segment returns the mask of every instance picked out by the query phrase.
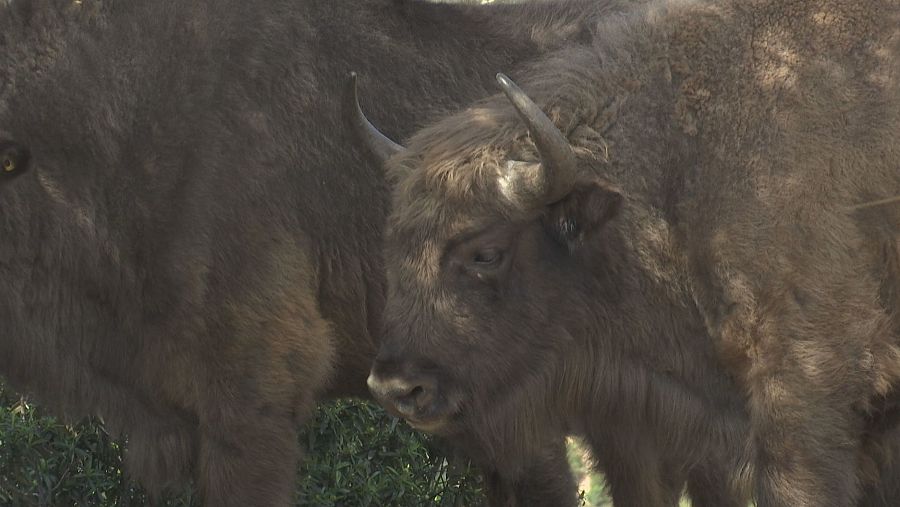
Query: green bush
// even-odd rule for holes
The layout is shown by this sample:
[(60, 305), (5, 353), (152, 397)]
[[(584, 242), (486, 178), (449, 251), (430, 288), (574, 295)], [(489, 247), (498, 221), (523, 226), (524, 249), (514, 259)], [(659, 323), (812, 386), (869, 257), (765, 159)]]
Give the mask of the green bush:
[(479, 503), (481, 495), (477, 472), (463, 463), (454, 463), (446, 457), (438, 442), (412, 430), (405, 424), (387, 415), (379, 408), (369, 403), (342, 401), (320, 407), (315, 421), (310, 426), (305, 435), (308, 458), (302, 468), (297, 496), (297, 504), (322, 506), (345, 505), (359, 506), (406, 505), (469, 506)]
[[(435, 441), (413, 431), (372, 404), (356, 401), (339, 401), (319, 407), (315, 418), (302, 434), (301, 441), (309, 450), (298, 472), (297, 504), (319, 506), (417, 506), (421, 505), (466, 506), (479, 504), (481, 495), (477, 473), (466, 465), (451, 463)], [(0, 387), (0, 505), (19, 506), (44, 505), (133, 506), (149, 505), (146, 495), (122, 470), (123, 443), (112, 439), (97, 421), (86, 421), (71, 425), (64, 424), (55, 418), (41, 415), (39, 409)], [(165, 506), (198, 505), (187, 492), (183, 496), (166, 499)]]
[[(296, 504), (320, 507), (345, 506), (471, 506), (483, 502), (478, 472), (465, 464), (449, 459), (440, 442), (416, 432), (371, 403), (349, 400), (342, 400), (320, 406), (300, 438), (307, 452), (298, 474)], [(87, 420), (70, 426), (44, 414), (36, 407), (7, 390), (0, 383), (0, 506), (149, 506), (146, 493), (123, 473), (122, 451), (125, 444), (110, 437), (98, 422)], [(570, 445), (570, 462), (581, 484), (583, 504), (593, 507), (611, 506), (600, 475), (589, 472), (590, 458), (580, 444), (574, 441)], [(198, 506), (197, 499), (188, 492), (182, 495), (165, 499), (164, 505), (172, 507)]]

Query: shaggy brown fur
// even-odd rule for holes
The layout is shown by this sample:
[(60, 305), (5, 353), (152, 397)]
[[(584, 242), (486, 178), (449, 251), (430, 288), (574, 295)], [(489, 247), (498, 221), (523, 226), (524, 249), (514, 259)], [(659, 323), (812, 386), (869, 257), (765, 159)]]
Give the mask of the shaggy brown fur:
[(382, 0), (290, 1), (174, 0), (111, 2), (95, 23), (52, 24), (80, 18), (79, 9), (93, 9), (97, 3), (62, 0), (18, 0), (0, 9), (1, 84), (0, 155), (11, 164), (0, 176), (0, 372), (11, 385), (67, 416), (101, 415), (111, 431), (128, 433), (127, 467), (147, 486), (155, 490), (194, 479), (208, 505), (284, 505), (291, 502), (297, 456), (296, 430), (321, 396), (366, 395), (364, 380), (375, 352), (384, 295), (380, 228), (386, 213), (388, 185), (341, 125), (340, 93), (348, 70), (361, 72), (364, 86), (385, 98), (369, 108), (393, 136), (410, 132), (426, 118), (489, 94), (492, 72), (573, 40), (590, 40), (589, 28), (613, 3), (572, 1), (550, 5), (477, 8)]
[[(603, 25), (593, 49), (566, 50), (512, 75), (564, 132), (579, 156), (579, 177), (566, 197), (538, 209), (522, 209), (503, 199), (498, 179), (509, 160), (540, 160), (521, 120), (505, 98), (497, 95), (418, 133), (390, 164), (396, 186), (387, 239), (389, 289), (384, 341), (371, 377), (414, 386), (415, 411), (405, 415), (417, 426), (441, 434), (471, 433), (489, 442), (518, 441), (519, 448), (494, 449), (493, 460), (513, 468), (541, 456), (542, 435), (576, 430), (591, 443), (608, 475), (617, 507), (673, 505), (685, 478), (694, 478), (689, 492), (703, 505), (744, 505), (751, 491), (760, 506), (844, 506), (856, 503), (888, 464), (882, 451), (900, 409), (900, 206), (893, 204), (854, 209), (859, 204), (900, 195), (900, 5), (894, 0), (736, 0), (719, 2), (661, 1)], [(711, 498), (703, 484), (729, 484), (729, 498)], [(863, 503), (892, 505), (877, 492), (867, 492)]]

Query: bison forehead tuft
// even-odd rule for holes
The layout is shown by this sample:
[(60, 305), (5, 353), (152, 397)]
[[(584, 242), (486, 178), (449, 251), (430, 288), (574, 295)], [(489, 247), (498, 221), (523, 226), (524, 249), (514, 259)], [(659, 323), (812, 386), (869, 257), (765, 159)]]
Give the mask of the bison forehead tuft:
[(502, 97), (494, 97), (485, 103), (468, 109), (421, 130), (408, 143), (409, 151), (391, 165), (392, 176), (399, 184), (395, 202), (401, 205), (407, 204), (423, 195), (431, 195), (436, 199), (457, 206), (468, 206), (480, 204), (495, 204), (497, 195), (497, 173), (510, 157), (528, 160), (538, 160), (537, 154), (528, 138), (526, 129), (507, 102)]

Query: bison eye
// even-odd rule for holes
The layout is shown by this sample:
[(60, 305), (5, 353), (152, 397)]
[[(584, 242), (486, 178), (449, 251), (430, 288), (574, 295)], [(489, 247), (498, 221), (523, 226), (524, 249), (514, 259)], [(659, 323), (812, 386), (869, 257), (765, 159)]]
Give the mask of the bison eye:
[(26, 169), (29, 156), (27, 149), (11, 143), (0, 143), (0, 174), (8, 174), (10, 175), (24, 171)]
[(503, 255), (502, 251), (495, 249), (488, 249), (479, 251), (473, 256), (473, 264), (483, 267), (491, 266), (499, 263)]
[(2, 163), (2, 167), (5, 172), (11, 172), (15, 170), (17, 165), (15, 160), (11, 157), (4, 158)]

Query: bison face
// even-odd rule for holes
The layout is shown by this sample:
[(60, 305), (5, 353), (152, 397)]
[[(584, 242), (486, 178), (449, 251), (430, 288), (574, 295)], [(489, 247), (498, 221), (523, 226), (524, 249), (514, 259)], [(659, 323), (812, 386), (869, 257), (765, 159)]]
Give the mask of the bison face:
[(422, 223), (422, 230), (406, 222), (410, 215), (422, 214), (425, 197), (418, 203), (397, 208), (387, 240), (389, 291), (382, 346), (369, 378), (372, 391), (384, 405), (419, 428), (434, 431), (448, 431), (471, 410), (481, 416), (510, 408), (519, 395), (534, 395), (529, 386), (541, 382), (580, 328), (587, 327), (585, 302), (591, 299), (593, 284), (585, 277), (592, 243), (598, 217), (611, 216), (620, 198), (615, 192), (599, 184), (585, 184), (565, 199), (529, 217), (506, 218), (499, 212), (492, 217), (457, 215), (457, 221), (474, 225), (457, 228), (446, 222), (443, 229), (458, 232), (442, 235), (422, 231), (435, 230)]
[[(498, 81), (515, 108), (496, 100), (496, 107), (470, 111), (418, 134), (406, 151), (387, 144), (362, 117), (356, 121), (373, 152), (390, 153), (389, 167), (397, 184), (386, 239), (388, 297), (382, 345), (369, 377), (370, 390), (383, 405), (421, 430), (445, 433), (483, 421), (484, 415), (518, 409), (517, 401), (536, 394), (529, 386), (540, 386), (574, 336), (589, 327), (587, 304), (596, 290), (590, 270), (605, 253), (598, 233), (620, 208), (621, 195), (604, 182), (578, 176), (590, 161), (576, 155), (566, 139), (546, 116), (510, 81), (501, 75)], [(503, 126), (505, 121), (520, 130), (506, 139), (482, 124)], [(481, 136), (491, 142), (479, 142), (471, 136)], [(530, 136), (521, 128), (523, 119)]]

